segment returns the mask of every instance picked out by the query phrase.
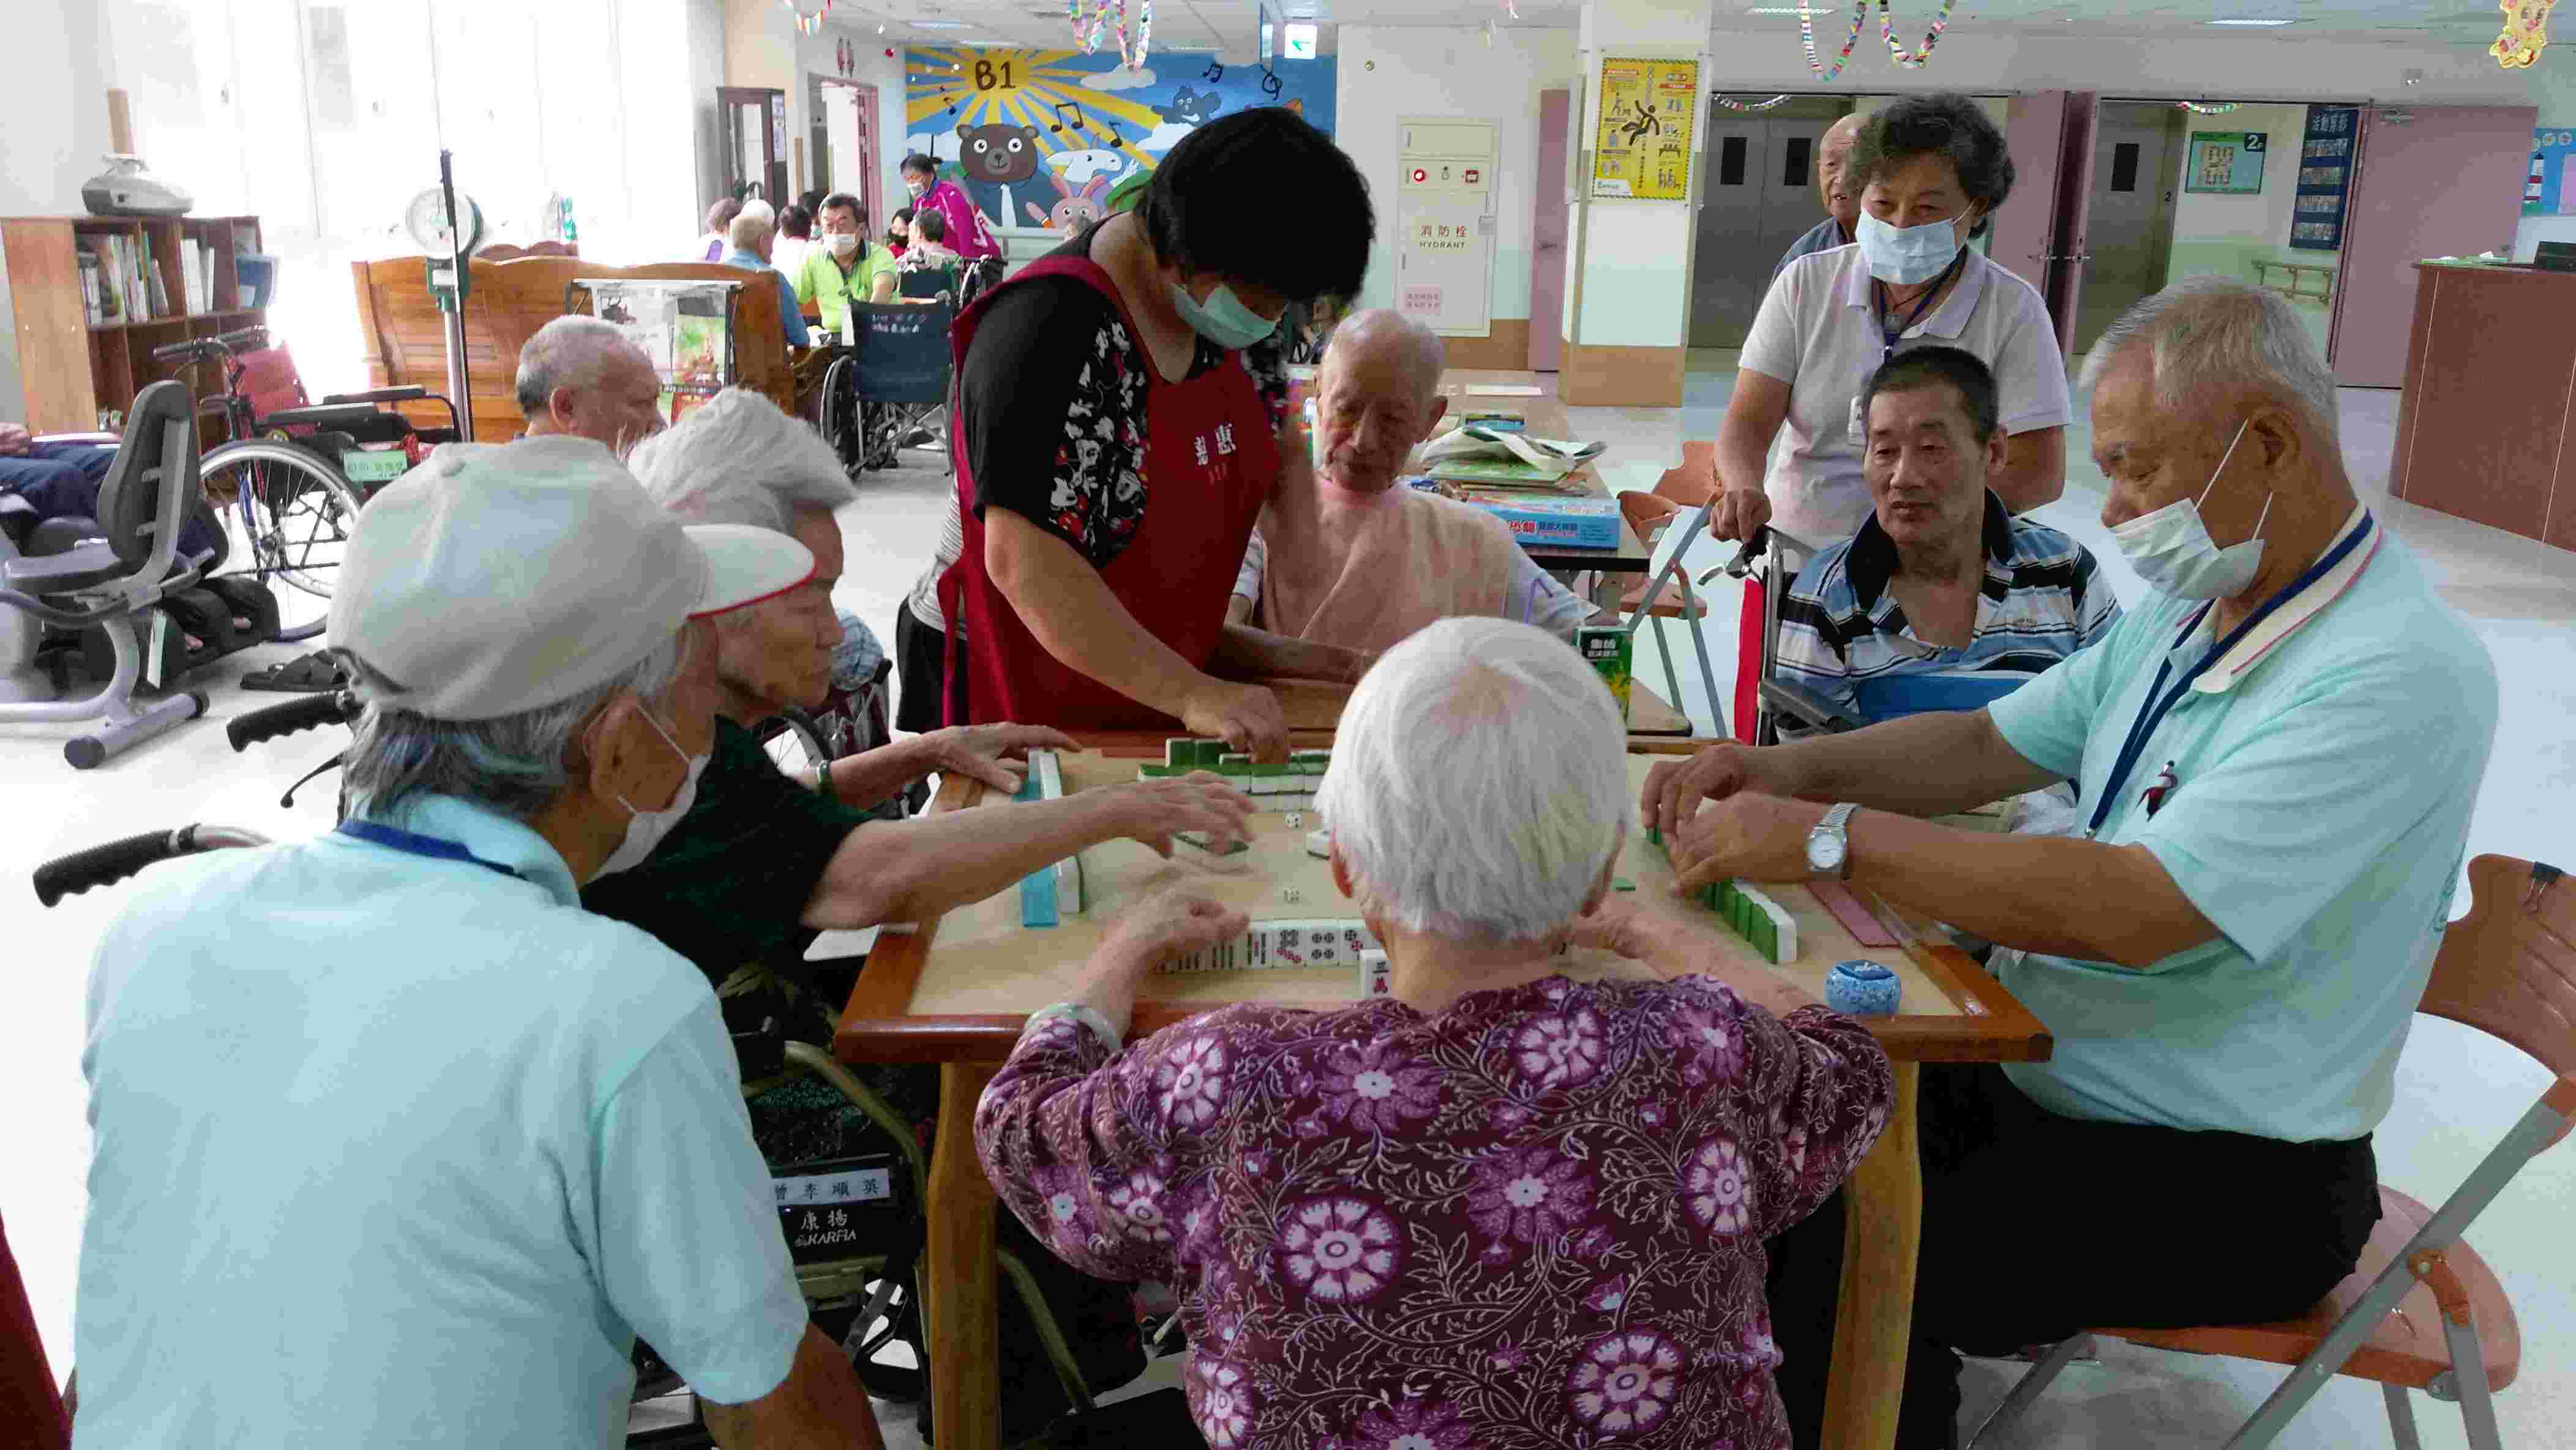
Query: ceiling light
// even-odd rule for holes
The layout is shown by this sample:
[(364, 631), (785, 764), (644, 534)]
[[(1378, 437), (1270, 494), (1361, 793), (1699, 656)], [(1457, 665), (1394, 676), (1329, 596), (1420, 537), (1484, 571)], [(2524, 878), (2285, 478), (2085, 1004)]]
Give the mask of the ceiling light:
[(910, 23), (911, 28), (926, 30), (960, 30), (968, 28), (968, 22), (949, 20), (917, 20)]
[(2207, 21), (2208, 25), (2231, 27), (2280, 27), (2296, 23), (2295, 18), (2226, 18)]
[(1822, 8), (1793, 6), (1757, 6), (1749, 9), (1747, 13), (1757, 15), (1822, 15), (1830, 12)]

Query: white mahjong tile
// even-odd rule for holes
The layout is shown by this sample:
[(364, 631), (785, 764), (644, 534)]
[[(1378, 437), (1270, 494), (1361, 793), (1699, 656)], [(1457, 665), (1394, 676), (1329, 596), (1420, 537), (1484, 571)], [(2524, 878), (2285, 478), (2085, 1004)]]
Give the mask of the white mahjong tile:
[(1361, 995), (1365, 998), (1391, 995), (1391, 970), (1386, 955), (1380, 951), (1362, 954), (1358, 970)]

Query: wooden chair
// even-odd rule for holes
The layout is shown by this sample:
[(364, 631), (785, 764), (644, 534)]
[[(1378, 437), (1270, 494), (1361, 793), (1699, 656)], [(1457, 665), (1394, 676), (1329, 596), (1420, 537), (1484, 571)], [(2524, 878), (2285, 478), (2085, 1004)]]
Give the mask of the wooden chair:
[(2059, 1344), (2017, 1383), (1970, 1444), (2018, 1416), (2066, 1364), (2104, 1335), (2146, 1346), (2295, 1365), (2289, 1376), (2227, 1443), (2229, 1447), (2267, 1446), (2334, 1372), (2380, 1383), (2395, 1444), (2403, 1450), (2418, 1446), (2410, 1390), (2459, 1404), (2469, 1444), (2487, 1450), (2502, 1446), (2491, 1397), (2517, 1378), (2522, 1348), (2515, 1314), (2494, 1274), (2460, 1236), (2528, 1160), (2563, 1137), (2576, 1117), (2576, 889), (2552, 866), (2487, 854), (2471, 861), (2472, 910), (2447, 930), (2419, 1010), (2479, 1029), (2525, 1052), (2558, 1076), (2439, 1210), (2382, 1186), (2383, 1215), (2354, 1273), (2304, 1316), (2277, 1323), (2168, 1330), (2098, 1329)]
[(514, 244), (496, 243), (479, 248), (473, 255), (479, 259), (496, 263), (531, 256), (578, 257), (578, 245), (556, 240), (544, 240), (523, 247)]

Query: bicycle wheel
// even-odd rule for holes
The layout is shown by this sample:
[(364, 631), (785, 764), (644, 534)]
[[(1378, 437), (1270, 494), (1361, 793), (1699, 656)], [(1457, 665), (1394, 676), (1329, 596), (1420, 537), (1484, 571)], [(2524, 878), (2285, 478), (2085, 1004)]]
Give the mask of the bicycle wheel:
[(332, 583), (361, 503), (358, 495), (338, 469), (294, 444), (258, 439), (229, 443), (206, 454), (200, 467), (211, 493), (231, 492), (235, 503), (227, 512), (239, 523), (257, 579), (278, 598), (281, 618), (280, 640), (301, 641), (320, 633), (325, 626)]

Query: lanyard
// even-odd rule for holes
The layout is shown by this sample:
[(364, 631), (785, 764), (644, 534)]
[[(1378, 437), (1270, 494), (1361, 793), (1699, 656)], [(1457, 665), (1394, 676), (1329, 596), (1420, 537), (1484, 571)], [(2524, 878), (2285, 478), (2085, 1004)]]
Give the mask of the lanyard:
[(352, 820), (342, 822), (337, 829), (340, 833), (407, 854), (435, 859), (472, 863), (514, 879), (524, 879), (517, 870), (476, 856), (456, 841), (421, 834), (371, 821)]
[(1943, 288), (1963, 267), (1968, 251), (1964, 246), (1926, 291), (1914, 303), (1911, 309), (1894, 329), (1887, 328), (1886, 283), (1874, 281), (1874, 299), (1883, 339), (1882, 363), (1892, 356), (1896, 343), (1920, 321), (1934, 300), (1942, 295)]
[[(2264, 604), (2185, 672), (2169, 692), (2160, 694), (2173, 666), (2169, 657), (2161, 665), (2100, 794), (2085, 834), (2087, 840), (2096, 837), (2153, 733), (2167, 713), (2203, 674), (2284, 604), (2311, 586), (2346, 558), (2373, 530), (2376, 520), (2366, 515), (2359, 527)], [(2214, 603), (2195, 615), (2184, 628), (2194, 629)]]

